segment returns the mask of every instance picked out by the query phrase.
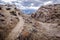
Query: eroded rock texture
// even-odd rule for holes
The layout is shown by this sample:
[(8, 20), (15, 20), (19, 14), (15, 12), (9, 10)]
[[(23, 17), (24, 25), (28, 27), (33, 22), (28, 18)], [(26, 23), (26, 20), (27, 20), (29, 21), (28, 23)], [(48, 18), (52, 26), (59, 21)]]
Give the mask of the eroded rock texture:
[[(17, 9), (15, 5), (5, 4), (7, 5), (0, 5), (0, 40), (5, 40), (5, 38), (9, 37), (7, 36), (11, 34), (13, 29), (14, 29), (18, 22), (20, 22), (20, 18), (23, 19), (20, 17), (19, 12), (20, 14), (20, 10)], [(22, 20), (22, 21), (23, 21), (24, 20)], [(16, 28), (16, 30), (17, 30), (17, 29)], [(14, 34), (14, 33), (13, 32), (13, 34)], [(8, 38), (8, 40), (9, 40), (9, 39)]]
[[(23, 33), (25, 33), (24, 31), (22, 34), (23, 37), (22, 38), (23, 40), (60, 40), (60, 16), (59, 15), (60, 15), (60, 4), (54, 4), (54, 5), (46, 5), (46, 6), (43, 6), (38, 9), (37, 12), (36, 12), (29, 17), (28, 18), (27, 17), (25, 18), (27, 20), (25, 21), (26, 23), (25, 23), (25, 29), (24, 30), (28, 31), (27, 33), (29, 33), (29, 36), (27, 37), (24, 36)], [(21, 40), (21, 37), (20, 40)], [(27, 19), (26, 18), (27, 18)], [(26, 22), (27, 21), (27, 22)], [(28, 30), (27, 29), (28, 29)]]
[(30, 15), (24, 14), (17, 8), (16, 7), (15, 5), (9, 5), (11, 4), (7, 5), (0, 5), (0, 40), (60, 40), (60, 4), (56, 4), (50, 5), (42, 6), (34, 13)]

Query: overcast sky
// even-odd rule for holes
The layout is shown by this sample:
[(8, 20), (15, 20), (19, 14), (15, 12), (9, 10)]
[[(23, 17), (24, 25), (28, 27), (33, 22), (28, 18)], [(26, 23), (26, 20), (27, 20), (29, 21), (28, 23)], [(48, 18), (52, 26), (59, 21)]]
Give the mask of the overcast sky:
[[(36, 9), (37, 11), (39, 7), (43, 5), (53, 4), (56, 3), (60, 3), (60, 1), (58, 0), (2, 0), (3, 2), (8, 3), (13, 3), (17, 5), (24, 13), (32, 13), (36, 11)], [(0, 0), (0, 2), (1, 2), (1, 1)]]

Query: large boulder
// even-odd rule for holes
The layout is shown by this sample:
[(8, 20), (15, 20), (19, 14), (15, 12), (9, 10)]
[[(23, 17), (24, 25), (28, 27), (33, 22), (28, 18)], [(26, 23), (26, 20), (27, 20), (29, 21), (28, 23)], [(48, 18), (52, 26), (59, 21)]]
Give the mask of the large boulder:
[(34, 14), (30, 15), (37, 20), (42, 22), (51, 23), (56, 23), (60, 22), (60, 4), (55, 4), (53, 5), (49, 5), (41, 6)]
[[(5, 5), (2, 4), (2, 5), (0, 5), (0, 40), (5, 40), (6, 39), (6, 40), (12, 40), (15, 39), (17, 37), (17, 35), (19, 35), (19, 33), (18, 32), (20, 32), (20, 30), (22, 30), (23, 27), (22, 26), (23, 24), (22, 22), (23, 21), (23, 18), (20, 16), (21, 13), (19, 9), (17, 9), (15, 5), (11, 5), (11, 4), (5, 4)], [(20, 24), (22, 24), (21, 26)], [(18, 27), (17, 24), (18, 24)], [(22, 28), (19, 27), (22, 27)], [(22, 20), (22, 21), (21, 21)], [(19, 23), (19, 24), (18, 23)], [(16, 36), (16, 37), (15, 37)], [(13, 37), (13, 38), (12, 38)]]

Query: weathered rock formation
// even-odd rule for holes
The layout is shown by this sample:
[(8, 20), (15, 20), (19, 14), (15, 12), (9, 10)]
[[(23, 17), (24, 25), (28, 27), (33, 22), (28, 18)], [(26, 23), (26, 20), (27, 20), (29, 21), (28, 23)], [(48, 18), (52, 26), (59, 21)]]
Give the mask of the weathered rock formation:
[[(17, 9), (15, 5), (5, 4), (7, 5), (0, 5), (0, 40), (14, 40), (19, 34), (23, 28), (24, 27), (22, 27), (24, 23), (23, 24), (24, 21), (22, 17), (20, 15), (21, 11), (20, 13), (20, 10)], [(18, 35), (17, 36), (17, 34), (18, 34)]]
[(24, 14), (17, 8), (16, 7), (15, 5), (9, 5), (11, 4), (7, 5), (0, 5), (0, 40), (60, 40), (60, 4), (56, 4), (50, 5), (42, 6), (34, 13), (30, 15)]

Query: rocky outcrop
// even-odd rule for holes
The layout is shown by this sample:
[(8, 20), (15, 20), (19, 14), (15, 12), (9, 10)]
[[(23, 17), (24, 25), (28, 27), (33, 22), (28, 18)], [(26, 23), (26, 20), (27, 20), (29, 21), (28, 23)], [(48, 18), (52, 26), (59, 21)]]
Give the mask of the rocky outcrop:
[[(23, 24), (24, 20), (23, 19), (20, 15), (21, 11), (20, 13), (20, 10), (17, 9), (15, 5), (12, 5), (9, 4), (5, 5), (0, 5), (0, 40), (14, 40), (17, 36), (18, 33), (18, 36), (21, 31), (19, 31), (23, 29)], [(19, 24), (20, 24), (20, 25), (19, 26)], [(16, 36), (16, 37), (15, 38), (15, 36)], [(13, 37), (13, 38), (12, 39), (12, 37)]]
[[(25, 21), (26, 23), (25, 23), (25, 27), (24, 30), (28, 31), (29, 35), (28, 37), (25, 37), (23, 36), (23, 38), (22, 38), (23, 40), (59, 40), (60, 39), (60, 25), (59, 25), (60, 24), (60, 16), (59, 15), (60, 15), (60, 11), (59, 11), (60, 10), (60, 4), (54, 4), (54, 5), (46, 5), (46, 6), (43, 6), (38, 9), (36, 12), (32, 14), (31, 16), (26, 19), (26, 21)], [(23, 32), (22, 34), (26, 32)], [(21, 37), (20, 40), (21, 40)], [(26, 24), (28, 24), (26, 25)], [(27, 21), (27, 22), (26, 22)], [(27, 30), (28, 29), (28, 30)]]
[(49, 5), (43, 6), (38, 9), (36, 13), (32, 14), (32, 17), (39, 21), (49, 23), (56, 23), (60, 22), (60, 4), (56, 4), (52, 5)]
[[(17, 8), (15, 6), (9, 5), (10, 6), (7, 5), (0, 5), (0, 16), (1, 16), (0, 19), (0, 40), (60, 40), (60, 4), (52, 4), (54, 5), (50, 5), (42, 6), (34, 13), (30, 15), (24, 14)], [(1, 7), (2, 6), (2, 9)], [(7, 8), (7, 9), (6, 10), (6, 8)]]

